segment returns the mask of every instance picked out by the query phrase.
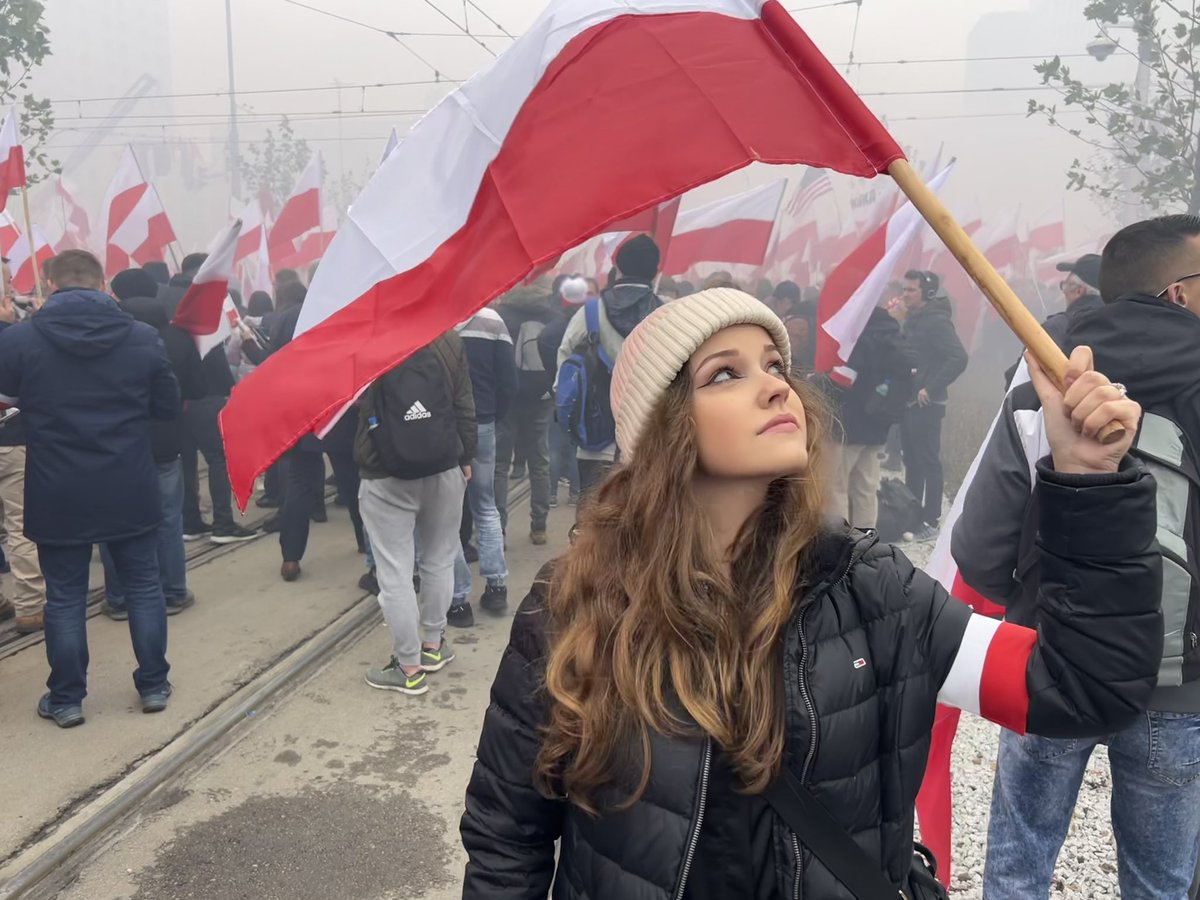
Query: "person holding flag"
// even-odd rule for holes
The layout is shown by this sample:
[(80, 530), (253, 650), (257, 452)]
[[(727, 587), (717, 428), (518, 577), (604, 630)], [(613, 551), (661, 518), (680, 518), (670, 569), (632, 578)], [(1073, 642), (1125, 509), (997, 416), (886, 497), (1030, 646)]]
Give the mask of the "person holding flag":
[[(543, 569), (519, 610), (493, 686), (460, 828), (468, 857), (463, 897), (534, 900), (554, 896), (780, 900), (794, 896), (839, 900), (886, 896), (934, 897), (929, 869), (913, 858), (913, 811), (938, 700), (970, 710), (1015, 730), (1065, 737), (1098, 734), (1133, 721), (1150, 695), (1162, 639), (1156, 599), (1162, 572), (1155, 547), (1155, 481), (1126, 455), (1142, 409), (1093, 368), (1086, 347), (1071, 356), (1064, 394), (1034, 361), (1030, 367), (1045, 413), (1050, 454), (1037, 464), (1035, 490), (1042, 506), (1037, 631), (977, 616), (875, 534), (826, 524), (823, 467), (829, 421), (813, 388), (791, 376), (789, 338), (781, 320), (756, 299), (733, 289), (714, 289), (675, 301), (651, 313), (625, 340), (613, 371), (612, 402), (622, 466), (607, 479), (581, 517), (577, 539), (566, 555)], [(1082, 532), (1065, 526), (1102, 517), (1121, 524)], [(1126, 431), (1105, 444), (1097, 432), (1115, 419)], [(1102, 676), (1091, 663), (1101, 653), (1114, 663)]]

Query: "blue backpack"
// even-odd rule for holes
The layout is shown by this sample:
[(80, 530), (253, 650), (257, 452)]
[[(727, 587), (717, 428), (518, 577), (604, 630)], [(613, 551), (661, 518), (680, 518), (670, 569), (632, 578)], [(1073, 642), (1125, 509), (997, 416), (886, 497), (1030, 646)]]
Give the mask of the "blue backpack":
[(600, 451), (615, 442), (615, 426), (609, 396), (611, 381), (612, 363), (600, 342), (599, 325), (599, 300), (588, 300), (584, 306), (587, 337), (561, 365), (558, 374), (555, 396), (557, 421), (580, 448), (586, 451)]

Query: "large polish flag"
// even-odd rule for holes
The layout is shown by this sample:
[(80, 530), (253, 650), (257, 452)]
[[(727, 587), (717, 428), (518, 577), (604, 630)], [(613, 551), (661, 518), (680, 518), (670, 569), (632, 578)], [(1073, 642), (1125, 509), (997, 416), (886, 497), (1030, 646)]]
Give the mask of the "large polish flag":
[[(846, 365), (854, 348), (899, 262), (905, 258), (924, 221), (913, 205), (908, 201), (871, 234), (832, 271), (825, 283), (818, 302), (818, 329), (815, 368), (817, 372), (828, 372), (834, 380), (846, 386), (853, 384), (857, 374)], [(929, 182), (932, 191), (939, 191), (955, 166), (953, 160)]]
[(23, 146), (20, 141), (19, 128), (19, 118), (16, 105), (9, 109), (0, 128), (0, 206), (12, 191), (25, 186), (26, 178)]
[[(239, 385), (221, 416), (231, 480), (243, 504), (256, 476), (305, 433), (319, 431), (373, 380), (522, 280), (531, 270), (617, 221), (755, 162), (816, 165), (867, 178), (884, 171), (904, 153), (777, 0), (555, 0), (500, 57), (433, 108), (408, 134), (355, 201), (310, 287), (294, 340)], [(566, 189), (569, 202), (554, 201)], [(604, 140), (580, 139), (598, 132)]]
[(106, 230), (106, 271), (110, 276), (132, 265), (161, 260), (165, 248), (176, 239), (175, 234), (156, 190), (144, 177), (131, 146), (126, 146), (114, 178), (110, 184), (102, 208), (102, 217)]
[(228, 296), (228, 289), (243, 223), (239, 219), (218, 235), (210, 248), (206, 259), (197, 272), (177, 308), (172, 324), (193, 335), (202, 357), (232, 333), (225, 306), (233, 306)]
[(275, 248), (282, 248), (285, 254), (294, 251), (293, 241), (305, 233), (321, 227), (321, 189), (323, 177), (323, 164), (320, 152), (314, 152), (299, 176), (290, 195), (284, 203), (269, 232), (269, 244), (274, 254)]
[(758, 188), (702, 206), (679, 215), (662, 268), (663, 274), (678, 275), (701, 263), (720, 263), (758, 265), (762, 264), (770, 247), (775, 224), (787, 185), (787, 179), (780, 179)]
[(17, 293), (32, 294), (37, 286), (37, 277), (44, 263), (55, 255), (53, 247), (40, 227), (36, 224), (32, 226), (33, 240), (33, 252), (30, 251), (30, 244), (26, 234), (21, 234), (12, 246), (8, 254), (12, 273), (12, 286)]

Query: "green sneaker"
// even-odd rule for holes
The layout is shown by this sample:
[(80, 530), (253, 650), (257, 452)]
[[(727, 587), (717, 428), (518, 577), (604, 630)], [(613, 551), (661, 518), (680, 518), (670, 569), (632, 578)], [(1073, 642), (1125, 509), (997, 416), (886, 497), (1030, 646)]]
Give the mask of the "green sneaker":
[(424, 672), (438, 672), (455, 658), (455, 654), (443, 639), (437, 650), (430, 650), (423, 647), (421, 654), (421, 665)]
[(424, 670), (411, 675), (406, 674), (400, 665), (396, 657), (392, 656), (388, 664), (381, 669), (370, 669), (365, 678), (367, 684), (375, 689), (390, 690), (414, 696), (426, 693), (429, 688)]

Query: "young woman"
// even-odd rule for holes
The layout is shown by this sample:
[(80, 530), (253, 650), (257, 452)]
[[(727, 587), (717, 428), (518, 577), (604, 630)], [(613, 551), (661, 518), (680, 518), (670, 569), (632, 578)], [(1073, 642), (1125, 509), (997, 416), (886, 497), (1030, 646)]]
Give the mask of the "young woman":
[[(790, 379), (788, 331), (767, 307), (737, 290), (717, 289), (665, 304), (626, 339), (613, 375), (612, 400), (623, 464), (603, 485), (569, 554), (545, 569), (520, 609), (493, 687), (461, 828), (468, 853), (464, 898), (546, 898), (554, 878), (554, 898), (847, 900), (853, 896), (791, 831), (762, 795), (785, 768), (807, 786), (895, 886), (908, 890), (914, 811), (938, 700), (981, 713), (1008, 728), (1060, 736), (1104, 733), (1136, 717), (1155, 682), (1162, 642), (1153, 480), (1125, 458), (1141, 409), (1091, 367), (1086, 347), (1074, 354), (1065, 395), (1031, 362), (1053, 455), (1038, 466), (1043, 617), (1037, 632), (975, 616), (889, 544), (822, 521), (821, 451), (825, 426), (814, 395)], [(1127, 428), (1123, 441), (1103, 446), (1094, 435), (1114, 418)]]

